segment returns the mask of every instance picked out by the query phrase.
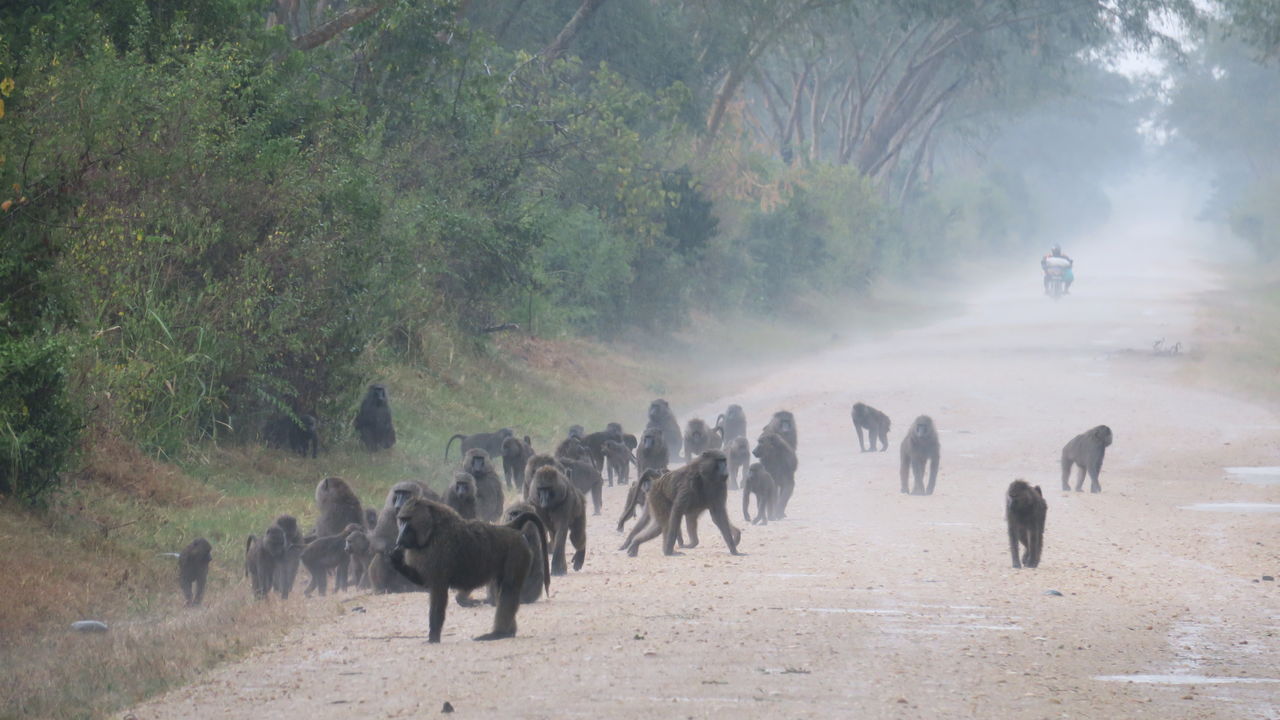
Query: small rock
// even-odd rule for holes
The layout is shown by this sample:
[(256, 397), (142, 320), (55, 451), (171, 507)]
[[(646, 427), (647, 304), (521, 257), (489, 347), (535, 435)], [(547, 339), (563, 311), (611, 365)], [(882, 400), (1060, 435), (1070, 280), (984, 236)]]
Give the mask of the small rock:
[(71, 629), (78, 632), (87, 633), (104, 633), (108, 631), (108, 627), (104, 622), (93, 620), (74, 621), (71, 625)]
[(365, 613), (366, 609), (362, 606), (355, 606), (350, 608), (350, 612), (357, 613)]
[(1264, 581), (1270, 582), (1274, 582), (1275, 579), (1274, 576), (1268, 575), (1263, 575), (1261, 579)]
[(441, 713), (450, 713), (454, 712), (454, 709), (450, 702), (445, 701), (442, 708)]
[(1043, 595), (1050, 596), (1062, 597), (1064, 595), (1059, 591), (1051, 589), (1043, 592)]
[(908, 704), (909, 702), (907, 699), (903, 698), (899, 698), (896, 702), (900, 704)]

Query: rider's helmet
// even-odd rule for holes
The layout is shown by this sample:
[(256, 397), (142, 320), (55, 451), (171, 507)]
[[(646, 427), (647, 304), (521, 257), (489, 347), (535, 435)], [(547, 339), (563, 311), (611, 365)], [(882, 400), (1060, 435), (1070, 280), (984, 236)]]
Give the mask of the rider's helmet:
[(1051, 252), (1053, 256), (1061, 256), (1061, 246), (1056, 244), (1051, 247)]

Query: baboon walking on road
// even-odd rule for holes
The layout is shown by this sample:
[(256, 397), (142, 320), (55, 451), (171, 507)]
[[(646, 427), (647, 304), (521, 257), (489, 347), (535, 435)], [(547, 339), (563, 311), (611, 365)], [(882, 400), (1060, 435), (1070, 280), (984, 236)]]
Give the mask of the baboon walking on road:
[[(742, 490), (742, 509), (745, 522), (755, 524), (767, 524), (777, 493), (776, 484), (767, 469), (760, 463), (754, 463), (749, 466)], [(757, 507), (757, 518), (753, 521), (749, 513), (749, 501), (752, 494), (756, 495)]]
[(739, 437), (747, 437), (747, 420), (742, 407), (737, 404), (730, 404), (724, 413), (718, 416), (716, 423), (716, 427), (721, 429), (723, 439), (727, 442)]
[[(922, 415), (915, 420), (900, 447), (900, 476), (902, 493), (909, 493), (908, 478), (909, 473), (914, 476), (914, 485), (910, 490), (910, 494), (923, 495), (931, 495), (935, 489), (940, 453), (940, 446), (935, 426), (930, 417)], [(923, 486), (923, 476), (926, 463), (930, 465), (928, 486)]]
[(636, 557), (640, 545), (662, 534), (664, 555), (676, 555), (675, 546), (680, 519), (692, 514), (696, 516), (705, 510), (710, 513), (713, 521), (719, 529), (732, 555), (742, 554), (736, 549), (742, 533), (729, 522), (726, 508), (728, 475), (728, 460), (722, 451), (710, 450), (704, 452), (690, 464), (664, 475), (654, 482), (648, 494), (646, 510), (651, 520), (650, 526), (632, 540), (627, 554)]
[(665, 467), (680, 457), (683, 445), (683, 439), (680, 425), (666, 400), (661, 398), (653, 400), (648, 410), (648, 421), (647, 426), (659, 428), (668, 453), (667, 457), (661, 466)]
[(580, 570), (585, 560), (586, 544), (586, 521), (585, 498), (556, 467), (548, 465), (540, 468), (533, 474), (529, 500), (537, 509), (540, 518), (550, 531), (552, 540), (550, 573), (554, 575), (567, 574), (566, 541), (571, 542), (575, 550), (572, 562), (575, 571)]
[(782, 436), (773, 432), (766, 432), (760, 436), (752, 453), (759, 459), (774, 481), (776, 488), (769, 515), (770, 519), (779, 520), (785, 518), (787, 507), (795, 489), (795, 474), (798, 467), (798, 460), (794, 451)]
[[(1010, 550), (1013, 568), (1034, 568), (1038, 566), (1041, 556), (1047, 508), (1040, 486), (1031, 486), (1020, 478), (1011, 483), (1006, 493), (1005, 504)], [(1025, 554), (1019, 559), (1019, 544), (1025, 547)]]
[(1082, 491), (1085, 475), (1088, 474), (1091, 484), (1090, 493), (1101, 493), (1101, 486), (1098, 480), (1106, 449), (1112, 444), (1113, 436), (1111, 429), (1104, 425), (1099, 425), (1074, 438), (1063, 448), (1061, 461), (1062, 477), (1062, 487), (1064, 491), (1070, 491), (1070, 474), (1073, 466), (1078, 466), (1079, 470), (1076, 492)]
[[(883, 412), (859, 402), (853, 405), (851, 412), (852, 421), (859, 440), (860, 449), (862, 452), (875, 451), (878, 440), (881, 445), (880, 451), (886, 451), (888, 446), (887, 436), (890, 429), (890, 419)], [(864, 443), (863, 430), (867, 431), (869, 441), (869, 447)]]

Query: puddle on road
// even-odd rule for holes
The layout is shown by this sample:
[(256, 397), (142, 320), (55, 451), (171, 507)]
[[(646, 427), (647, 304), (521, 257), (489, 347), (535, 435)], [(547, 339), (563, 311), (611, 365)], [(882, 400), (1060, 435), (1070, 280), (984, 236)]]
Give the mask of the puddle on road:
[(1280, 678), (1224, 677), (1215, 677), (1200, 675), (1178, 674), (1135, 674), (1133, 675), (1118, 675), (1096, 676), (1092, 679), (1105, 682), (1128, 682), (1146, 684), (1169, 685), (1252, 684), (1280, 683)]
[(1223, 470), (1240, 482), (1258, 485), (1280, 485), (1280, 466), (1263, 466), (1261, 467), (1227, 467)]
[(1211, 512), (1225, 512), (1247, 514), (1280, 512), (1280, 503), (1236, 502), (1211, 502), (1207, 503), (1198, 503), (1190, 505), (1178, 506), (1181, 509)]

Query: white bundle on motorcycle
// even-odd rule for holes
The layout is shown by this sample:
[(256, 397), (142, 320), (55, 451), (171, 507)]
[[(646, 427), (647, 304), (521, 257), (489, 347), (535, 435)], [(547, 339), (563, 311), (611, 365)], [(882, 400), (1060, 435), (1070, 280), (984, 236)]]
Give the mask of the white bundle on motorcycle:
[(1066, 258), (1054, 256), (1045, 258), (1045, 268), (1056, 269), (1060, 271), (1064, 270), (1071, 265), (1070, 261)]

